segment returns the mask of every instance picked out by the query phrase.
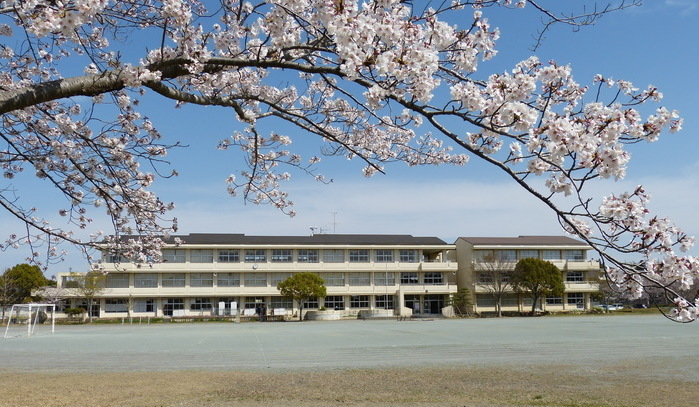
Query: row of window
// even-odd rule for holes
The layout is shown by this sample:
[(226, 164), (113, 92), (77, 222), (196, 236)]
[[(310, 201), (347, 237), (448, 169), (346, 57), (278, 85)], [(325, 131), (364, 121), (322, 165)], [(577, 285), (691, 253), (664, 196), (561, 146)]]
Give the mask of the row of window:
[[(311, 298), (304, 302), (303, 309), (317, 309), (322, 306), (328, 309), (345, 309), (346, 303), (351, 308), (370, 308), (370, 295), (353, 295), (348, 297), (342, 296), (328, 296), (323, 299)], [(189, 300), (189, 309), (195, 311), (210, 311), (218, 308), (222, 314), (231, 309), (232, 303), (236, 308), (238, 304), (237, 298), (226, 297), (222, 298), (196, 297)], [(263, 303), (267, 309), (293, 309), (293, 300), (285, 297), (271, 297), (269, 303), (265, 303), (264, 297), (243, 297), (245, 301), (242, 305), (244, 309), (256, 309)], [(128, 313), (129, 303), (127, 299), (105, 299), (105, 313)], [(133, 299), (133, 312), (156, 312), (155, 300), (151, 298)], [(394, 295), (375, 295), (374, 300), (374, 307), (380, 309), (394, 309)], [(181, 298), (168, 298), (164, 300), (163, 307), (166, 312), (168, 311), (185, 309), (185, 300)]]
[(517, 261), (524, 258), (539, 258), (545, 260), (557, 260), (580, 261), (585, 261), (586, 257), (586, 251), (584, 250), (524, 250), (504, 249), (502, 250), (475, 250), (474, 253), (476, 261)]
[[(187, 286), (187, 275), (189, 279), (189, 287), (213, 287), (215, 283), (217, 287), (238, 287), (242, 285), (248, 287), (275, 287), (281, 282), (290, 277), (293, 273), (264, 273), (257, 272), (253, 273), (133, 273), (133, 288), (183, 287)], [(427, 285), (441, 285), (445, 284), (444, 274), (440, 272), (403, 272), (399, 273), (393, 272), (377, 273), (370, 273), (352, 272), (348, 273), (338, 272), (317, 273), (323, 279), (326, 286), (368, 286), (372, 285), (379, 286), (392, 286), (397, 284), (412, 285), (422, 284)], [(111, 273), (106, 276), (105, 287), (110, 288), (131, 288), (131, 274)]]
[[(567, 293), (565, 303), (571, 305), (582, 306), (584, 303), (584, 293), (579, 292), (577, 293)], [(479, 295), (476, 296), (476, 304), (480, 307), (495, 307), (495, 299), (490, 295)], [(506, 307), (519, 307), (520, 297), (516, 295), (505, 295), (501, 301), (501, 306)], [(544, 302), (548, 305), (562, 305), (565, 300), (561, 297), (546, 297)], [(531, 298), (524, 297), (524, 306), (531, 306)]]
[[(401, 262), (414, 263), (419, 261), (419, 251), (410, 249), (395, 250), (391, 249), (322, 249), (301, 249), (297, 250), (285, 249), (247, 249), (243, 250), (237, 249), (166, 249), (162, 251), (163, 261), (171, 263), (184, 263), (188, 261), (192, 263), (213, 263), (215, 260), (220, 263), (237, 263), (242, 261), (248, 263), (290, 263), (295, 261), (301, 263), (317, 263), (321, 261), (325, 263), (342, 263), (347, 261), (353, 263), (369, 263), (373, 258), (373, 262), (382, 263)], [(109, 256), (109, 262), (125, 262), (126, 260), (116, 255)]]
[[(571, 283), (584, 282), (584, 273), (581, 271), (572, 271), (566, 273), (565, 277), (565, 281)], [(478, 281), (479, 284), (490, 284), (494, 282), (494, 278), (499, 274), (497, 273), (480, 273)], [(509, 282), (509, 275), (504, 272), (500, 274), (502, 282)]]

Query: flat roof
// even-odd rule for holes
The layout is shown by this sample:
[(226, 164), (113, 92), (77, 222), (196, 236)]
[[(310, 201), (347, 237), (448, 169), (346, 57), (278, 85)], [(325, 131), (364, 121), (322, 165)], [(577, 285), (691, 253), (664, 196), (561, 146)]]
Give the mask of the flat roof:
[(421, 245), (443, 246), (449, 244), (436, 237), (415, 237), (411, 235), (363, 234), (317, 234), (306, 236), (250, 236), (243, 234), (192, 233), (187, 235), (171, 235), (165, 242), (173, 245), (175, 237), (181, 239), (184, 245), (408, 245), (412, 246)]
[(518, 237), (459, 237), (460, 240), (463, 240), (475, 246), (581, 246), (590, 247), (587, 243), (565, 236), (520, 236)]

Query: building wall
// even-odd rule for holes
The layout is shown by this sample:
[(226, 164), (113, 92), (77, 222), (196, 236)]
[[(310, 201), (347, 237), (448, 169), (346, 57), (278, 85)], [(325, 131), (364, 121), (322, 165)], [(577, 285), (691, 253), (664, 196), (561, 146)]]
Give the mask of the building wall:
[[(551, 242), (549, 237), (542, 238), (538, 243), (536, 237), (529, 237), (519, 242), (514, 238), (502, 238), (501, 243), (495, 238), (460, 238), (455, 242), (458, 262), (458, 287), (468, 287), (472, 294), (473, 311), (477, 313), (496, 311), (495, 301), (487, 283), (480, 281), (481, 270), (486, 268), (482, 253), (493, 254), (497, 260), (499, 253), (506, 259), (499, 265), (514, 268), (516, 261), (524, 257), (530, 257), (536, 251), (538, 258), (548, 257), (552, 252), (559, 251), (562, 259), (547, 259), (560, 269), (564, 281), (565, 291), (562, 297), (541, 299), (536, 308), (545, 311), (571, 311), (591, 308), (590, 294), (599, 291), (599, 262), (586, 258), (591, 246), (565, 238), (560, 239), (561, 243)], [(517, 293), (510, 289), (501, 303), (502, 311), (526, 312), (531, 309), (532, 301), (527, 293)], [(508, 258), (514, 251), (515, 258)]]
[[(186, 245), (175, 248), (180, 252), (164, 253), (171, 261), (150, 265), (115, 262), (113, 257), (105, 256), (102, 265), (107, 273), (106, 288), (99, 295), (99, 317), (159, 316), (173, 314), (172, 307), (183, 309), (175, 315), (193, 316), (244, 313), (246, 308), (260, 312), (259, 307), (264, 304), (266, 313), (298, 314), (299, 306), (281, 297), (276, 285), (294, 273), (310, 271), (318, 273), (326, 281), (327, 297), (305, 307), (304, 311), (325, 307), (344, 310), (350, 316), (362, 310), (384, 309), (390, 304), (397, 314), (401, 309), (401, 296), (408, 295), (414, 303), (418, 297), (421, 305), (414, 311), (424, 313), (436, 311), (434, 296), (439, 296), (442, 306), (446, 305), (450, 295), (456, 291), (456, 263), (448, 259), (454, 252), (452, 244), (437, 247), (401, 246), (267, 246), (259, 244), (252, 247)], [(221, 261), (219, 255), (239, 250), (237, 261)], [(339, 262), (329, 262), (324, 256), (326, 250), (342, 254)], [(317, 251), (317, 262), (303, 262), (308, 250)], [(59, 276), (59, 286), (70, 281), (66, 273)], [(413, 256), (400, 257), (402, 252), (414, 252)], [(70, 305), (80, 305), (80, 300), (73, 298)], [(254, 251), (265, 256), (246, 256)], [(221, 301), (225, 302), (225, 309), (218, 309)], [(146, 306), (142, 305), (146, 300), (153, 301)], [(231, 312), (231, 301), (235, 303)]]

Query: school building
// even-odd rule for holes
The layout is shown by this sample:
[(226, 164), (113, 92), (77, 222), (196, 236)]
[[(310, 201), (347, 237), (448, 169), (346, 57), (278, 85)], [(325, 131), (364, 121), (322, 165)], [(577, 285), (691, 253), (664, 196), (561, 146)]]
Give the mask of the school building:
[[(134, 264), (112, 254), (104, 253), (100, 264), (106, 272), (104, 287), (96, 296), (91, 313), (97, 317), (172, 317), (230, 315), (250, 316), (259, 314), (298, 317), (299, 306), (290, 299), (282, 297), (276, 287), (278, 283), (298, 272), (317, 272), (327, 287), (327, 297), (310, 299), (303, 304), (303, 315), (310, 318), (329, 319), (351, 316), (441, 316), (448, 308), (450, 298), (461, 287), (468, 287), (474, 295), (474, 312), (492, 311), (494, 306), (478, 276), (478, 264), (493, 255), (501, 259), (516, 259), (533, 256), (552, 261), (563, 272), (567, 291), (561, 298), (545, 298), (540, 305), (541, 310), (585, 309), (590, 307), (590, 293), (597, 291), (599, 263), (587, 259), (588, 245), (566, 237), (536, 236), (512, 238), (459, 238), (453, 245), (435, 237), (416, 237), (409, 235), (380, 235), (314, 234), (310, 236), (249, 236), (242, 234), (191, 234), (171, 237), (163, 252), (163, 261), (155, 264)], [(70, 273), (60, 273), (58, 277), (58, 292), (62, 293), (59, 309), (79, 307), (87, 308), (86, 302), (72, 285)], [(507, 297), (506, 310), (521, 310), (527, 307), (527, 295), (513, 293)]]

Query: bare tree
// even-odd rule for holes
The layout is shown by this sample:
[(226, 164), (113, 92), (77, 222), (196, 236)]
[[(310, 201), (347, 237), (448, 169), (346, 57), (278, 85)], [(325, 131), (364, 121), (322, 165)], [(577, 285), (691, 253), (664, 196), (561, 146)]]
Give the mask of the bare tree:
[(499, 257), (491, 253), (474, 263), (474, 269), (478, 275), (478, 283), (479, 287), (487, 292), (494, 300), (497, 316), (502, 318), (502, 304), (503, 298), (507, 295), (512, 295), (514, 292), (514, 287), (512, 283), (511, 275), (517, 261), (506, 258)]
[(105, 289), (106, 275), (99, 272), (92, 271), (85, 273), (78, 273), (72, 272), (70, 275), (71, 279), (75, 284), (73, 289), (77, 297), (84, 299), (86, 301), (88, 318), (90, 324), (93, 320), (93, 305), (95, 300)]

